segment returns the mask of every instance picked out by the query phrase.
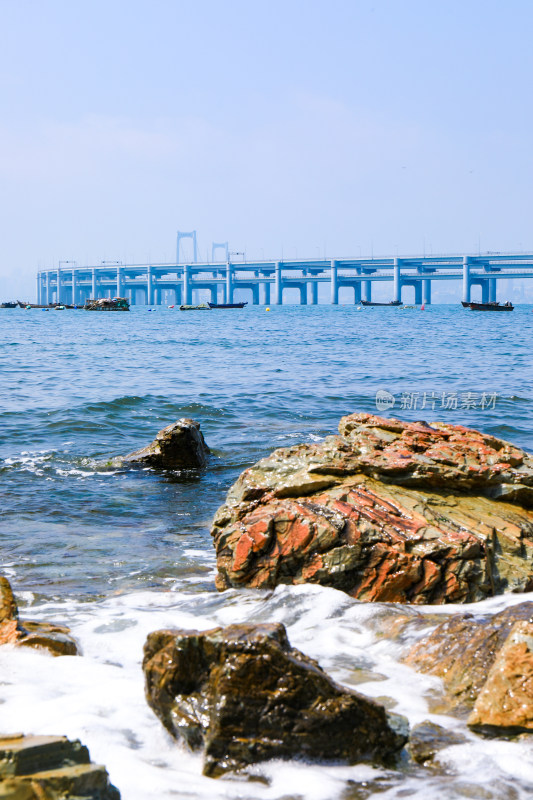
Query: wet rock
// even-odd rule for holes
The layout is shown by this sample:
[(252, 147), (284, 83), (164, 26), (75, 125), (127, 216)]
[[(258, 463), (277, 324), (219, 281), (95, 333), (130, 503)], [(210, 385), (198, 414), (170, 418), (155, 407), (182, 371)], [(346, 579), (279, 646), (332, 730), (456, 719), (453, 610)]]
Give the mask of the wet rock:
[(296, 758), (353, 763), (363, 760), (386, 761), (401, 749), (407, 738), (407, 724), (404, 718), (388, 714), (378, 703), (334, 683), (316, 662), (290, 646), (283, 624), (264, 624), (260, 625), (235, 625), (203, 632), (179, 630), (161, 630), (150, 634), (145, 645), (143, 666), (148, 703), (172, 735), (183, 740), (192, 750), (204, 748), (204, 774), (216, 777), (229, 770), (237, 770), (257, 762), (273, 758)]
[(104, 767), (91, 763), (88, 750), (78, 741), (70, 741), (64, 736), (27, 736), (19, 734), (9, 736), (0, 736), (0, 798), (7, 800), (62, 800), (67, 797), (79, 800), (120, 800), (120, 794), (116, 788), (110, 784), (108, 774)]
[(425, 721), (412, 728), (409, 740), (408, 750), (413, 760), (422, 764), (433, 761), (436, 754), (441, 750), (450, 746), (465, 743), (467, 740), (464, 735), (449, 730), (429, 721)]
[(119, 459), (115, 459), (114, 463), (147, 466), (162, 469), (190, 469), (204, 467), (207, 462), (207, 457), (210, 451), (206, 444), (198, 422), (187, 418), (183, 418), (161, 430), (152, 443)]
[(514, 733), (524, 731), (533, 733), (533, 621), (522, 621), (514, 624), (506, 640), (498, 653), (488, 674), (487, 679), (478, 696), (468, 722), (470, 727), (487, 731), (496, 734)]
[(241, 474), (214, 518), (212, 533), (217, 553), (217, 588), (250, 587), (271, 588), (280, 583), (314, 582), (338, 588), (361, 600), (421, 603), (471, 602), (506, 591), (529, 591), (533, 586), (533, 462), (530, 456), (506, 442), (460, 426), (404, 422), (356, 413), (341, 420), (338, 436), (327, 437), (321, 444), (304, 445), (278, 450)]
[(49, 623), (33, 621), (20, 621), (17, 605), (9, 582), (4, 576), (0, 576), (0, 644), (14, 644), (18, 646), (45, 649), (54, 656), (65, 655), (78, 655), (79, 651), (77, 643), (71, 635), (68, 627)]
[(523, 622), (530, 626), (533, 622), (533, 602), (528, 601), (511, 607), (491, 617), (475, 617), (471, 614), (454, 615), (440, 625), (432, 632), (420, 640), (410, 651), (405, 659), (406, 663), (420, 671), (440, 677), (443, 681), (447, 696), (447, 706), (458, 710), (472, 708), (486, 683), (499, 654), (516, 624)]

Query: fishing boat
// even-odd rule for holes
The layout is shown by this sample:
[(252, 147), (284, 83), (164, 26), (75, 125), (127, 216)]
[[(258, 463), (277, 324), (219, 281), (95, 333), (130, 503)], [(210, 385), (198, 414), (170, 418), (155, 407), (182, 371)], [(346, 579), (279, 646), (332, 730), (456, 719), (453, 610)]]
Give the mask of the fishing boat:
[(0, 308), (3, 309), (10, 309), (17, 308), (17, 302), (11, 302), (7, 301), (0, 304)]
[(361, 306), (369, 306), (376, 307), (374, 306), (388, 307), (392, 306), (393, 307), (401, 306), (403, 304), (398, 300), (394, 300), (387, 303), (367, 301), (361, 299)]
[(114, 298), (104, 298), (96, 300), (88, 300), (83, 309), (94, 311), (129, 311), (130, 309), (129, 301), (125, 298), (116, 297)]
[(223, 309), (242, 308), (248, 304), (247, 302), (243, 302), (224, 304), (220, 304), (208, 302), (209, 308), (214, 309)]
[(199, 310), (210, 310), (210, 304), (202, 303), (204, 304), (194, 305), (180, 305), (179, 308), (180, 311)]
[(470, 309), (474, 311), (513, 311), (514, 307), (510, 301), (504, 304), (500, 304), (499, 302), (493, 301), (494, 302), (482, 303), (478, 303), (472, 302), (468, 304)]

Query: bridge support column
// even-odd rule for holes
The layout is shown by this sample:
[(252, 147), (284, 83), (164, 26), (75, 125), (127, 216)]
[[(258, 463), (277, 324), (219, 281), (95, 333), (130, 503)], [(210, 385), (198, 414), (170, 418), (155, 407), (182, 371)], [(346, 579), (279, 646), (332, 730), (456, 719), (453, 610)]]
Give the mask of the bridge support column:
[(354, 283), (353, 290), (354, 288), (354, 305), (358, 305), (360, 303), (361, 299), (361, 282), (356, 282), (358, 283)]
[(281, 266), (281, 262), (276, 262), (275, 269), (275, 303), (278, 305), (282, 305), (282, 285)]
[(259, 301), (260, 299), (259, 295), (259, 291), (260, 287), (259, 284), (255, 284), (253, 285), (252, 286), (252, 304), (255, 305), (259, 305)]
[(263, 284), (263, 291), (264, 303), (265, 305), (269, 305), (271, 301), (270, 300), (270, 283), (265, 281)]
[(215, 284), (210, 287), (210, 302), (216, 304), (218, 301), (217, 302), (218, 286)]
[(310, 285), (311, 289), (311, 304), (313, 305), (317, 305), (318, 303), (318, 282), (316, 281), (312, 281)]
[(91, 291), (92, 295), (90, 299), (97, 299), (97, 273), (95, 268), (92, 268), (91, 275), (91, 282), (92, 280)]
[(422, 303), (427, 305), (431, 304), (431, 280), (427, 279), (422, 280)]
[(183, 299), (184, 304), (190, 305), (192, 301), (192, 293), (190, 269), (190, 265), (185, 265), (183, 269), (183, 289), (182, 293), (184, 300)]
[(495, 277), (488, 280), (489, 286), (489, 302), (495, 302), (496, 300), (496, 281)]
[(303, 283), (299, 285), (300, 295), (300, 305), (307, 305), (307, 283)]
[(331, 281), (330, 283), (331, 293), (331, 304), (338, 304), (339, 287), (338, 284), (338, 268), (336, 260), (331, 260), (331, 267), (330, 277)]
[(481, 284), (482, 290), (482, 303), (486, 303), (489, 302), (489, 281), (487, 280), (483, 280)]
[(154, 293), (153, 276), (151, 267), (148, 267), (147, 272), (147, 304), (152, 305), (154, 301)]
[(73, 267), (72, 272), (72, 276), (71, 287), (72, 299), (71, 301), (74, 306), (78, 303), (78, 287), (77, 280), (76, 271)]
[(44, 304), (48, 305), (51, 301), (50, 279), (50, 274), (47, 270), (46, 275), (45, 297)]
[(463, 259), (463, 301), (469, 303), (471, 300), (471, 289), (470, 266), (470, 261), (468, 256), (464, 256)]
[(229, 304), (233, 303), (233, 271), (231, 263), (228, 260), (226, 271), (226, 302)]
[(414, 283), (415, 293), (415, 305), (421, 305), (422, 303), (422, 281), (419, 280)]
[(61, 272), (59, 268), (57, 270), (57, 283), (56, 300), (57, 304), (61, 304), (62, 300), (62, 295), (61, 276)]
[(397, 302), (401, 302), (401, 264), (400, 259), (396, 258), (394, 259), (393, 274), (393, 301)]
[(123, 297), (124, 287), (124, 277), (122, 269), (117, 266), (117, 276), (116, 297)]
[(369, 280), (363, 280), (362, 283), (362, 299), (370, 303), (372, 299), (372, 282)]

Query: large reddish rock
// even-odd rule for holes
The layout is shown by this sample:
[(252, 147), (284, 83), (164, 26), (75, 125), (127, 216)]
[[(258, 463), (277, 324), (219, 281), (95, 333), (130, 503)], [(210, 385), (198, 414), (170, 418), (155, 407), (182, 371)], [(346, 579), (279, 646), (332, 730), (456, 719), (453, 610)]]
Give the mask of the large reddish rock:
[(214, 518), (212, 533), (217, 554), (217, 587), (221, 590), (231, 587), (271, 588), (280, 583), (314, 582), (338, 588), (361, 600), (424, 603), (471, 602), (506, 591), (525, 592), (533, 588), (533, 460), (527, 453), (504, 441), (461, 426), (425, 422), (409, 423), (360, 413), (342, 418), (338, 436), (328, 437), (320, 444), (305, 444), (278, 450), (241, 474)]
[(77, 655), (79, 652), (77, 643), (70, 634), (70, 629), (65, 626), (50, 623), (24, 620), (20, 621), (17, 605), (9, 581), (4, 576), (0, 576), (0, 644), (14, 644), (19, 646), (45, 649), (54, 656), (65, 655)]
[(283, 624), (263, 624), (259, 625), (234, 625), (207, 631), (161, 630), (150, 634), (145, 645), (143, 666), (147, 701), (169, 732), (186, 743), (193, 750), (204, 748), (204, 774), (213, 777), (271, 758), (298, 758), (353, 763), (364, 760), (387, 761), (406, 743), (408, 726), (405, 718), (387, 713), (380, 704), (334, 683), (316, 662), (290, 646)]

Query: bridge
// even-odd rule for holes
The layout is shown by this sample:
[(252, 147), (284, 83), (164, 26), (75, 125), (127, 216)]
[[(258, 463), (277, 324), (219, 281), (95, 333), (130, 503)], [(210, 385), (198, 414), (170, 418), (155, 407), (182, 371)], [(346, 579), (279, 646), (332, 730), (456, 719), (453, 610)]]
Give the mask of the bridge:
[(114, 296), (127, 297), (133, 305), (140, 302), (150, 305), (169, 303), (177, 304), (198, 302), (200, 291), (213, 302), (232, 303), (237, 291), (241, 300), (245, 289), (250, 292), (252, 304), (283, 304), (284, 290), (289, 288), (299, 290), (300, 304), (318, 304), (319, 284), (327, 284), (330, 304), (338, 304), (340, 292), (347, 287), (355, 305), (362, 301), (372, 301), (372, 286), (382, 282), (391, 284), (391, 300), (403, 301), (402, 293), (407, 286), (414, 290), (414, 303), (431, 304), (432, 283), (436, 281), (462, 281), (462, 300), (471, 301), (472, 287), (480, 287), (481, 300), (485, 302), (497, 300), (497, 283), (503, 279), (533, 279), (533, 254), (486, 253), (475, 255), (446, 255), (364, 258), (312, 259), (175, 263), (171, 264), (123, 264), (119, 262), (104, 262), (97, 266), (78, 267), (73, 261), (61, 261), (57, 268), (39, 271), (37, 275), (37, 302), (44, 305), (50, 303), (83, 304), (86, 300)]

